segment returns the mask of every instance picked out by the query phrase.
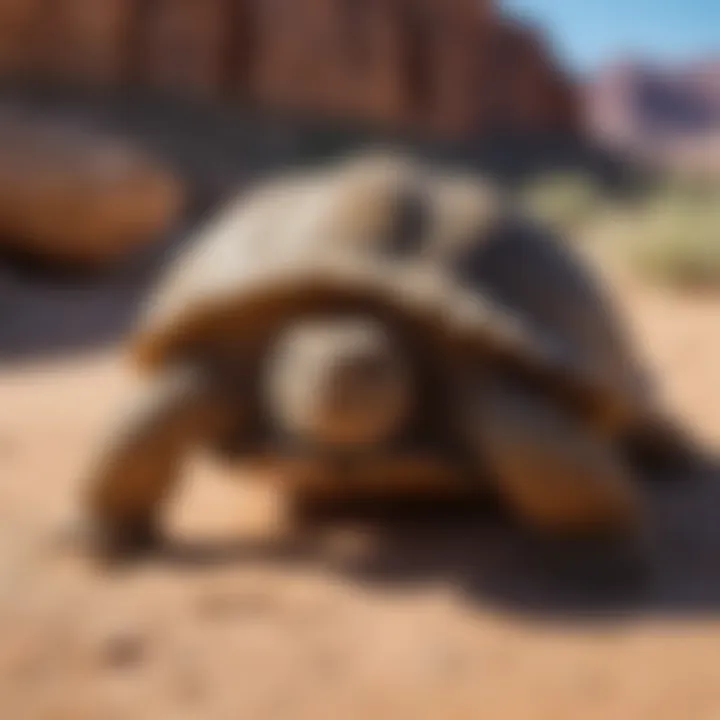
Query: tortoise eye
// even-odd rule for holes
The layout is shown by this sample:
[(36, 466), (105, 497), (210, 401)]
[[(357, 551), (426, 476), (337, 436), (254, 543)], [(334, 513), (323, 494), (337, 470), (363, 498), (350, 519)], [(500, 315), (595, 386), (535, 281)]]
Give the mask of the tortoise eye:
[(392, 225), (387, 240), (386, 248), (389, 254), (394, 257), (402, 258), (415, 256), (420, 254), (425, 244), (427, 237), (427, 232), (431, 222), (431, 210), (428, 199), (414, 189), (400, 192), (397, 198)]

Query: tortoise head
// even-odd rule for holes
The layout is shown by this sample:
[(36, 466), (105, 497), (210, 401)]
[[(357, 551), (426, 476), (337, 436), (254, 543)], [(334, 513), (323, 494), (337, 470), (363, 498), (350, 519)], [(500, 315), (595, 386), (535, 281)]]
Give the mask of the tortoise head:
[(272, 346), (266, 367), (264, 394), (272, 421), (280, 431), (303, 442), (350, 450), (388, 440), (401, 429), (411, 410), (414, 393), (413, 374), (408, 357), (403, 351), (402, 344), (389, 327), (374, 318), (338, 316), (300, 319), (290, 324), (280, 332)]

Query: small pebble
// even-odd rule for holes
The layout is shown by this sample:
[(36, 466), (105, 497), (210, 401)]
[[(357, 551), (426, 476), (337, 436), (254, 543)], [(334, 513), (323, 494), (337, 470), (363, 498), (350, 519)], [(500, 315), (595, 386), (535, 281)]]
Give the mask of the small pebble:
[(139, 634), (130, 632), (118, 632), (107, 637), (101, 642), (100, 653), (100, 661), (103, 666), (115, 669), (127, 669), (142, 663), (146, 656), (146, 638)]

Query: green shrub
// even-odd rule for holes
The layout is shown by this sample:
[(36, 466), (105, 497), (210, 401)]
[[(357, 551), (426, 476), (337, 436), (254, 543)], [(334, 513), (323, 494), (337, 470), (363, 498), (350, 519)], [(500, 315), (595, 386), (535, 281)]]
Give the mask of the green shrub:
[(522, 198), (525, 205), (536, 217), (562, 231), (571, 232), (581, 229), (603, 210), (604, 202), (602, 192), (590, 178), (580, 173), (566, 173), (542, 177), (523, 189)]
[(638, 207), (630, 208), (622, 225), (623, 229), (613, 240), (638, 274), (654, 281), (676, 286), (697, 288), (720, 287), (720, 187), (711, 188), (673, 184), (646, 200)]

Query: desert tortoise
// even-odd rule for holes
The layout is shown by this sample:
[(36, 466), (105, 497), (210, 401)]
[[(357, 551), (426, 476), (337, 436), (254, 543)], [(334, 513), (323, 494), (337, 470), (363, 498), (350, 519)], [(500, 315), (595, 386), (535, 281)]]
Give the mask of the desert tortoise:
[(508, 210), (500, 194), (478, 179), (432, 169), (406, 157), (378, 153), (269, 181), (227, 207), (174, 266), (151, 302), (131, 350), (146, 379), (129, 410), (111, 430), (92, 471), (85, 506), (91, 525), (110, 547), (130, 546), (155, 538), (161, 514), (189, 450), (202, 447), (270, 469), (297, 495), (318, 498), (460, 493), (468, 496), (489, 489), (528, 527), (550, 532), (633, 528), (643, 512), (636, 481), (641, 459), (673, 436), (614, 316), (592, 279), (560, 243)]

